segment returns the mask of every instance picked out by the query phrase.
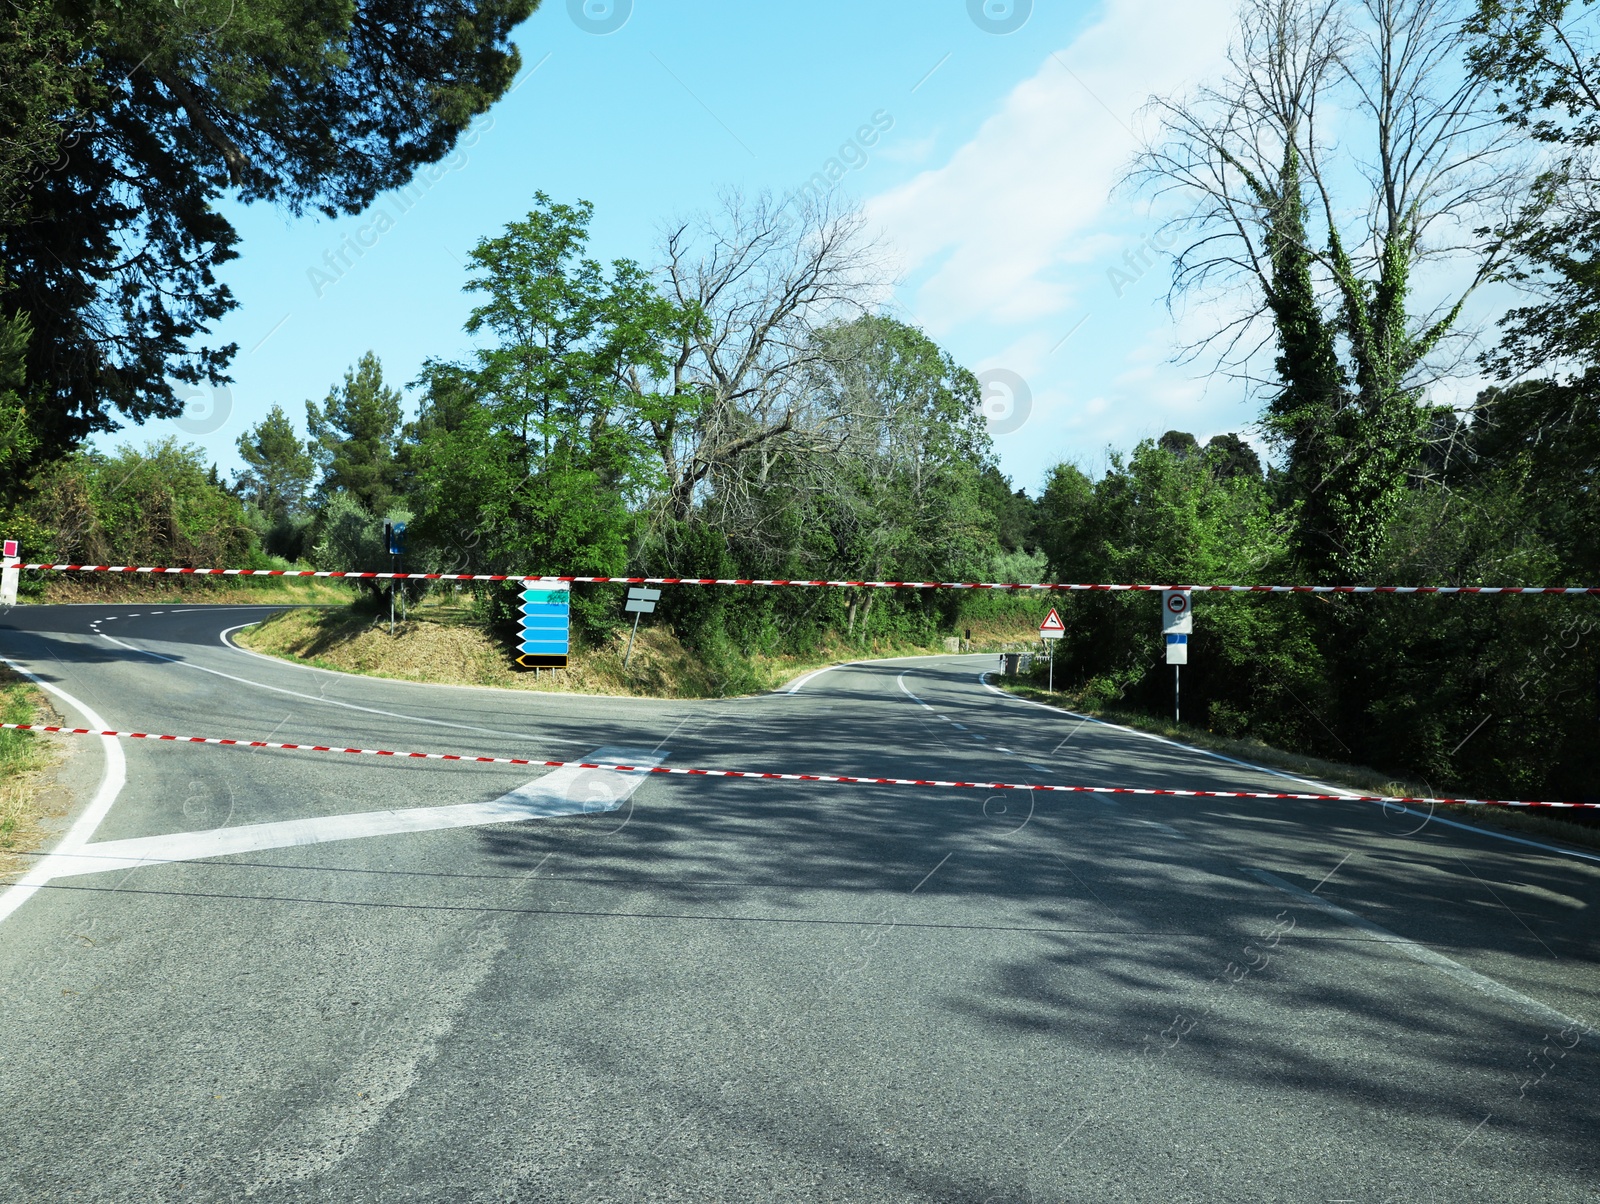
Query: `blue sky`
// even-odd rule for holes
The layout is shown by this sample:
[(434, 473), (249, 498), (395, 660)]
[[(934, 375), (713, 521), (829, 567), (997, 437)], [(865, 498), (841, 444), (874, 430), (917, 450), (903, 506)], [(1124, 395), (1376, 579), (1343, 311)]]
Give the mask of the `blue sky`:
[[(376, 351), (391, 382), (410, 382), (424, 359), (465, 353), (463, 263), (468, 247), (526, 213), (535, 190), (596, 205), (593, 252), (650, 262), (664, 222), (711, 206), (725, 187), (786, 193), (809, 177), (873, 118), (893, 125), (841, 185), (862, 204), (901, 275), (894, 310), (927, 330), (968, 367), (1023, 381), (1028, 394), (1025, 420), (997, 424), (996, 449), (1016, 484), (1034, 490), (1058, 460), (1101, 466), (1105, 451), (1177, 426), (1203, 437), (1248, 425), (1255, 409), (1238, 385), (1169, 362), (1181, 336), (1162, 304), (1166, 275), (1160, 252), (1142, 249), (1154, 228), (1143, 200), (1111, 193), (1136, 144), (1139, 108), (1151, 93), (1183, 88), (1217, 71), (1232, 22), (1232, 0), (1110, 0), (1098, 5), (989, 1), (903, 0), (758, 4), (718, 0), (669, 5), (663, 0), (548, 0), (516, 33), (525, 72), (406, 211), (389, 197), (376, 203), (393, 219), (294, 217), (263, 206), (228, 208), (243, 237), (240, 258), (224, 272), (240, 303), (216, 333), (240, 346), (227, 396), (196, 395), (184, 420), (156, 422), (100, 440), (102, 445), (174, 434), (202, 445), (226, 472), (239, 466), (234, 441), (278, 402), (298, 421), (364, 351)], [(343, 248), (346, 265), (331, 272), (326, 256)]]

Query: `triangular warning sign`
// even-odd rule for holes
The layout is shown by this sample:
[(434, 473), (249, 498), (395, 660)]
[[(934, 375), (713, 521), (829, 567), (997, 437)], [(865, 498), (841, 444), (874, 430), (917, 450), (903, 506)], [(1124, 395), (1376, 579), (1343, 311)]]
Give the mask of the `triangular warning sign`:
[(1052, 608), (1049, 614), (1040, 626), (1040, 633), (1064, 633), (1064, 624), (1055, 608)]

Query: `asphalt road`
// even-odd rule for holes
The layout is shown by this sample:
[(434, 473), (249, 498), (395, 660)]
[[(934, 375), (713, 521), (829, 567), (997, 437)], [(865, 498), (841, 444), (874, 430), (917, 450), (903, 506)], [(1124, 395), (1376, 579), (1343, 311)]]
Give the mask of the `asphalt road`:
[[(134, 742), (109, 753), (91, 739), (75, 767), (104, 813), (84, 847), (31, 892), (1, 896), (0, 1200), (11, 1201), (1268, 1201), (1600, 1201), (1600, 979), (1595, 928), (1600, 862), (1368, 804), (1058, 796), (569, 773), (532, 787), (527, 769)], [(536, 695), (367, 680), (282, 664), (227, 646), (223, 632), (262, 613), (238, 608), (33, 606), (0, 615), (0, 652), (119, 729), (571, 760), (608, 747), (690, 766), (1129, 785), (1280, 789), (1282, 778), (997, 695), (979, 679), (994, 658), (955, 656), (841, 666), (773, 696), (695, 703)]]

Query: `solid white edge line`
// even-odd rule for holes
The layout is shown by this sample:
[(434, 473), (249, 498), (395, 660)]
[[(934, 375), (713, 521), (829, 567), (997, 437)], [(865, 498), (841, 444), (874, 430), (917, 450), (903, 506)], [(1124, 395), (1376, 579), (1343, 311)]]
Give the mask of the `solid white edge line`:
[[(988, 683), (985, 679), (994, 670), (987, 670), (979, 674), (978, 680), (986, 690), (1014, 703), (1035, 707), (1169, 745), (1182, 750), (1214, 758), (1252, 770), (1294, 782), (1315, 787), (1318, 792), (1352, 799), (1356, 796), (1347, 789), (1229, 757), (1153, 734), (1015, 696)], [(1540, 842), (1500, 832), (1494, 829), (1450, 819), (1440, 815), (1419, 811), (1397, 802), (1362, 800), (1381, 808), (1393, 808), (1402, 813), (1479, 835), (1521, 845), (1564, 856), (1600, 864), (1600, 855)]]
[[(50, 869), (52, 858), (69, 855), (87, 843), (116, 801), (126, 781), (126, 758), (120, 743), (115, 737), (100, 737), (105, 760), (101, 784), (87, 806), (49, 853), (39, 859), (32, 868), (0, 896), (0, 923), (9, 917), (53, 875)], [(109, 725), (91, 708), (68, 692), (46, 682), (8, 658), (0, 657), (0, 662), (76, 710), (91, 728), (109, 731)]]
[[(391, 718), (398, 718), (417, 723), (491, 735), (526, 738), (527, 732), (513, 732), (405, 714), (309, 694), (226, 673), (217, 669), (157, 653), (133, 645), (101, 632), (99, 637), (120, 647), (155, 660), (209, 674), (254, 688), (339, 708)], [(357, 677), (357, 680), (384, 683), (393, 679)], [(558, 738), (563, 742), (573, 743), (569, 738)]]
[(1438, 970), (1452, 979), (1500, 1002), (1510, 1005), (1545, 1024), (1558, 1023), (1564, 1028), (1576, 1025), (1589, 1026), (1539, 1001), (1526, 996), (1427, 947), (1390, 931), (1355, 913), (1321, 898), (1264, 870), (1251, 868), (1245, 871), (1260, 881), (1376, 938), (1412, 959)]
[(807, 684), (816, 677), (835, 669), (845, 667), (843, 664), (825, 666), (804, 675), (792, 683), (781, 692), (788, 694), (796, 694)]

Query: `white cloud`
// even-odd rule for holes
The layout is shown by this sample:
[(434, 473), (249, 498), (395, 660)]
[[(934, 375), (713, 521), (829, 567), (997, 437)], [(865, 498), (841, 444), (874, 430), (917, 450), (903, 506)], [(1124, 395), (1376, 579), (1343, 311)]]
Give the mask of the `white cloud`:
[(1196, 0), (1180, 6), (1165, 0), (1110, 0), (1104, 18), (1069, 47), (1047, 57), (1033, 76), (1015, 87), (996, 113), (940, 168), (929, 170), (867, 202), (869, 216), (887, 230), (916, 286), (908, 303), (920, 321), (939, 334), (976, 318), (1020, 323), (1063, 312), (1080, 295), (1102, 300), (1105, 268), (1085, 272), (1084, 262), (1112, 260), (1123, 242), (1106, 229), (1138, 219), (1130, 201), (1111, 202), (1110, 191), (1136, 148), (1137, 113), (1151, 94), (1176, 92), (1216, 70), (1234, 22), (1234, 0)]

